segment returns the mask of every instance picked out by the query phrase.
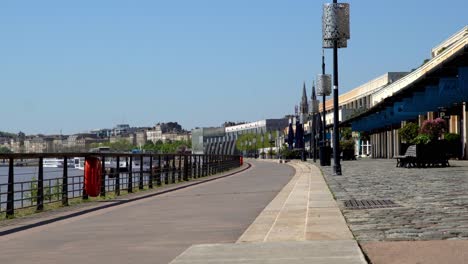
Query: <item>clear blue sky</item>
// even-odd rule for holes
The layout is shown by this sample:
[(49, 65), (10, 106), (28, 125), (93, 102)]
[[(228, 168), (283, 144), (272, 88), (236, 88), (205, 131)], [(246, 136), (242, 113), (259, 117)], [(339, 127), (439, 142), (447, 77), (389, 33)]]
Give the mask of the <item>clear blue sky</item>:
[[(82, 0), (78, 1), (50, 0), (2, 0), (0, 4), (0, 131), (57, 134), (61, 131), (66, 134), (113, 126), (118, 123), (128, 123), (133, 126), (151, 126), (160, 121), (177, 121), (188, 129), (198, 126), (217, 126), (226, 121), (253, 121), (258, 119), (280, 117), (294, 111), (294, 106), (300, 99), (303, 80), (307, 83), (309, 94), (311, 82), (321, 70), (321, 3), (332, 1), (280, 0), (176, 0), (172, 1), (152, 0)], [(440, 1), (386, 1), (350, 0), (351, 8), (351, 38), (347, 49), (340, 50), (340, 84), (342, 93), (388, 71), (407, 71), (420, 65), (425, 58), (429, 58), (431, 48), (468, 24), (468, 0)], [(327, 72), (331, 71), (331, 51), (327, 50)]]

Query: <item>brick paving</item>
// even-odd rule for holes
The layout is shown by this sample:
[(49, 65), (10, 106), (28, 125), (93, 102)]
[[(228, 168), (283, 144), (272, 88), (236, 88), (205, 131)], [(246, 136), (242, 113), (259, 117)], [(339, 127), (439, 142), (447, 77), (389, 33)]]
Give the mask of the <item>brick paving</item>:
[[(342, 161), (343, 176), (331, 176), (332, 167), (322, 167), (327, 182), (340, 206), (348, 224), (358, 242), (381, 241), (407, 241), (430, 240), (468, 240), (468, 161), (450, 161), (451, 167), (443, 168), (408, 169), (395, 167), (396, 160), (370, 159), (363, 159), (355, 161)], [(403, 206), (396, 208), (351, 210), (344, 208), (343, 201), (350, 199), (362, 200), (366, 199), (379, 200), (389, 199)]]

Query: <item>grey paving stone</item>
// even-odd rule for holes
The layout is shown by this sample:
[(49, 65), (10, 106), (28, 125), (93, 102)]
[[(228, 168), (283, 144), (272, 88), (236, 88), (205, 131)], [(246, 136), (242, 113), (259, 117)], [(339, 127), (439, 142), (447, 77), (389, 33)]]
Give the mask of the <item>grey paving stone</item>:
[(467, 229), (468, 225), (468, 161), (450, 161), (451, 167), (443, 168), (408, 169), (395, 167), (396, 160), (370, 159), (362, 159), (362, 160), (342, 162), (343, 176), (332, 176), (331, 167), (322, 167), (327, 183), (338, 201), (353, 199), (361, 200), (368, 199), (372, 200), (389, 199), (401, 205), (401, 208), (372, 209), (364, 210), (351, 210), (344, 208), (343, 204), (339, 203), (342, 211), (351, 230), (359, 241), (382, 241), (455, 239), (464, 240), (468, 239)]

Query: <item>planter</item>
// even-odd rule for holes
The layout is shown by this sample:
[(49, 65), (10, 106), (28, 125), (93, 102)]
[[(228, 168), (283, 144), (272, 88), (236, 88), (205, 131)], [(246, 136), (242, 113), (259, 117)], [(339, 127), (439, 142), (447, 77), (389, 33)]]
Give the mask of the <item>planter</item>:
[(345, 160), (355, 160), (355, 156), (354, 149), (344, 149), (342, 152), (342, 159)]
[(448, 146), (446, 142), (442, 140), (437, 140), (439, 141), (434, 141), (427, 144), (420, 144), (416, 145), (416, 162), (418, 167), (425, 167), (440, 166), (444, 167), (449, 165), (447, 159), (448, 155), (447, 148)]
[(331, 148), (327, 146), (320, 146), (319, 151), (320, 165), (323, 166), (330, 166), (331, 164)]

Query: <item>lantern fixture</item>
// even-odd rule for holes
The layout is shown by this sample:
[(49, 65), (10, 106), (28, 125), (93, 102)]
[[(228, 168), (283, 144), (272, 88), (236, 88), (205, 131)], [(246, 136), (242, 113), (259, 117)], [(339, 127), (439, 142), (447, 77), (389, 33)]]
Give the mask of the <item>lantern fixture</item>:
[(317, 76), (317, 95), (322, 96), (324, 95), (327, 96), (331, 95), (331, 75), (329, 74), (320, 74), (318, 75)]

